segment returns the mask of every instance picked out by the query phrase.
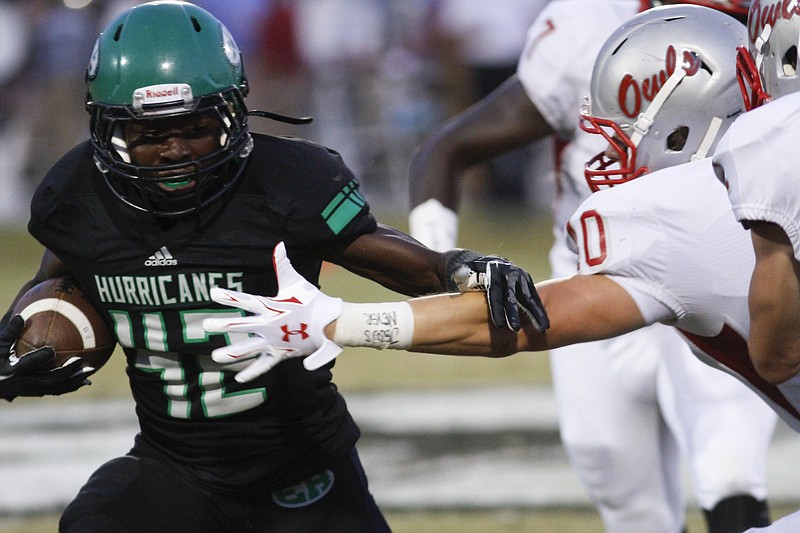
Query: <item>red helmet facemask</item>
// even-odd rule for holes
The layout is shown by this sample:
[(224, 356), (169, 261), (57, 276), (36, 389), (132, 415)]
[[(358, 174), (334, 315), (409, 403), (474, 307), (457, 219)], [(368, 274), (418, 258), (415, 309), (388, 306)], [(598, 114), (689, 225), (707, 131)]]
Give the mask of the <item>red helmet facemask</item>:
[(737, 79), (742, 95), (746, 112), (756, 108), (772, 100), (772, 98), (765, 90), (756, 64), (748, 50), (744, 47), (737, 47), (736, 68)]
[[(650, 171), (647, 167), (636, 168), (636, 159), (637, 149), (635, 144), (615, 121), (592, 116), (587, 102), (582, 106), (579, 125), (582, 130), (588, 133), (601, 135), (608, 144), (608, 149), (596, 155), (585, 164), (584, 171), (586, 181), (592, 192), (597, 192), (603, 188), (612, 187), (635, 179)], [(616, 153), (616, 158), (607, 156), (610, 150)]]

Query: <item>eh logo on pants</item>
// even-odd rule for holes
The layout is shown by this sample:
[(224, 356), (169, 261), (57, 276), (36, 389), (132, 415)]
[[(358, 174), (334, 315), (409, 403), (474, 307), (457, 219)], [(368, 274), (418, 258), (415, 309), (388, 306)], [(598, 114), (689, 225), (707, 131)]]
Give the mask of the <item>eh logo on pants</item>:
[(281, 507), (288, 508), (296, 508), (310, 505), (321, 499), (333, 488), (334, 482), (334, 473), (327, 469), (293, 486), (289, 487), (273, 492), (272, 497), (273, 502)]

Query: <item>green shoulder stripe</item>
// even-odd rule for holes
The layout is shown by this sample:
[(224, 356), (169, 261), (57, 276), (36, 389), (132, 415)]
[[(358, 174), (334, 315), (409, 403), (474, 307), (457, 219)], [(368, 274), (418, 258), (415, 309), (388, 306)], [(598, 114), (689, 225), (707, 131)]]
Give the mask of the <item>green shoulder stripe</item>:
[(343, 190), (339, 192), (323, 211), (322, 215), (332, 232), (338, 235), (347, 224), (357, 216), (366, 203), (366, 201), (357, 189), (357, 181), (351, 181)]

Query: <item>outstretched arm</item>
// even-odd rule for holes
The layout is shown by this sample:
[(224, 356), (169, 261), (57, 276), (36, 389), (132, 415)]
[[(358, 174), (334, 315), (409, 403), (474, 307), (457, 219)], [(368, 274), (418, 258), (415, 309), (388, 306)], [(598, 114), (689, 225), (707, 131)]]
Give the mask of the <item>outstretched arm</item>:
[[(616, 336), (644, 326), (644, 321), (635, 303), (621, 286), (605, 276), (575, 276), (538, 284), (542, 313), (537, 321), (526, 316), (518, 332), (492, 325), (487, 300), (479, 293), (446, 294), (412, 299), (407, 301), (356, 304), (329, 297), (308, 282), (294, 270), (285, 254), (285, 250), (280, 243), (274, 252), (279, 291), (275, 297), (256, 296), (218, 288), (212, 288), (211, 295), (215, 302), (247, 310), (252, 316), (233, 319), (206, 319), (202, 326), (211, 333), (238, 331), (253, 334), (252, 338), (213, 351), (212, 358), (221, 364), (253, 359), (252, 363), (236, 377), (241, 381), (247, 381), (265, 372), (286, 358), (311, 356), (304, 362), (307, 369), (316, 369), (332, 360), (340, 352), (332, 346), (360, 346), (398, 349), (441, 354), (504, 357), (520, 351), (539, 351), (564, 345)], [(289, 332), (303, 331), (305, 335), (285, 335)], [(546, 325), (549, 314), (549, 330)]]
[[(484, 292), (490, 306), (493, 323), (498, 326), (518, 330), (521, 324), (520, 314), (538, 315), (540, 306), (531, 277), (525, 270), (502, 258), (495, 256), (487, 256), (470, 250), (456, 249), (441, 253), (431, 250), (401, 231), (391, 227), (380, 224), (375, 232), (360, 236), (346, 247), (327, 251), (326, 259), (364, 277), (377, 282), (388, 288), (409, 296), (419, 296), (432, 293), (478, 291)], [(492, 275), (486, 270), (489, 262), (494, 264)]]
[(762, 377), (773, 383), (781, 383), (800, 373), (800, 264), (795, 260), (792, 245), (782, 228), (772, 223), (752, 223), (751, 233), (756, 259), (749, 292), (749, 307), (751, 322), (748, 344), (750, 354), (756, 369)]
[[(540, 351), (567, 345), (613, 337), (644, 327), (645, 323), (635, 303), (620, 285), (602, 275), (577, 276), (538, 283), (536, 287), (550, 322), (549, 329), (540, 331), (532, 321), (525, 320), (519, 333), (491, 326), (486, 300), (478, 294), (438, 295), (408, 300), (412, 321), (413, 332), (406, 346), (384, 346), (391, 348), (397, 347), (417, 352), (454, 355), (474, 355), (492, 357), (503, 357), (522, 351)], [(325, 335), (342, 345), (382, 347), (363, 333), (376, 328), (370, 328), (369, 311), (375, 316), (392, 304), (345, 304), (342, 317), (325, 327)], [(353, 334), (337, 331), (337, 326), (343, 322)], [(350, 324), (353, 318), (361, 327), (353, 328)]]

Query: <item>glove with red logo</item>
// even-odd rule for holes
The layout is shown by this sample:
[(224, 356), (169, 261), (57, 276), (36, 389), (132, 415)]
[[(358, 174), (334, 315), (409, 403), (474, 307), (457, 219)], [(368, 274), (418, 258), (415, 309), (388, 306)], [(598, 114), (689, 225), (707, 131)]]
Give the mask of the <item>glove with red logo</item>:
[(286, 254), (285, 245), (281, 242), (273, 250), (273, 259), (278, 285), (278, 294), (273, 297), (259, 296), (216, 287), (212, 288), (210, 293), (212, 300), (221, 304), (242, 309), (250, 315), (233, 319), (227, 318), (210, 318), (203, 321), (203, 328), (210, 333), (243, 332), (251, 334), (251, 338), (214, 350), (211, 355), (215, 362), (226, 364), (252, 359), (250, 364), (236, 374), (236, 381), (247, 382), (267, 372), (283, 360), (296, 357), (305, 357), (303, 364), (306, 369), (315, 370), (331, 362), (343, 349), (326, 337), (323, 331), (326, 326), (341, 315), (342, 299), (327, 296), (295, 271)]

